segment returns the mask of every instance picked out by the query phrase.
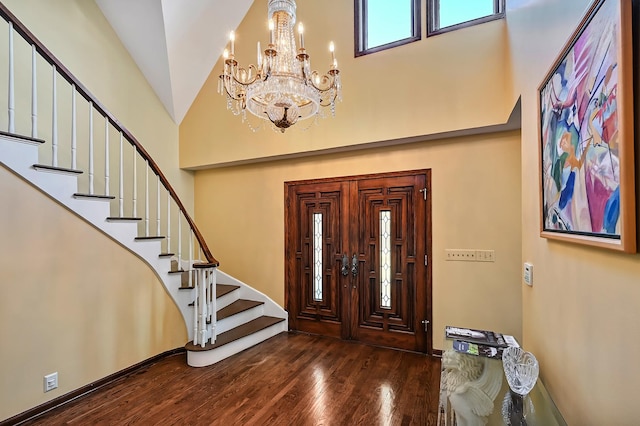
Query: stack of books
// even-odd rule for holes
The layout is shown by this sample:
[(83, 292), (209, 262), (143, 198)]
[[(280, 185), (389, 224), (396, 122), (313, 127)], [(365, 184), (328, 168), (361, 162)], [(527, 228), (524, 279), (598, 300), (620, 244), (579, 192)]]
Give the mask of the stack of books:
[(512, 335), (506, 335), (492, 331), (449, 326), (445, 327), (445, 338), (453, 340), (453, 349), (462, 353), (491, 358), (501, 359), (504, 348), (511, 346), (520, 347), (517, 341)]

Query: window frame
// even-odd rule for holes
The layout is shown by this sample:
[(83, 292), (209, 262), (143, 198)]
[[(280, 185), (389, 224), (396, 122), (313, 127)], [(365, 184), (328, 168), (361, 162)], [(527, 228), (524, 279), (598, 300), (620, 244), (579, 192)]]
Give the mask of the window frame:
[(442, 28), (438, 28), (440, 17), (438, 12), (439, 8), (440, 0), (427, 0), (427, 37), (436, 35), (468, 27), (495, 20), (501, 19), (505, 17), (505, 0), (493, 0), (494, 6), (494, 14), (463, 22)]
[(396, 47), (421, 40), (422, 36), (421, 29), (421, 0), (412, 0), (412, 34), (410, 37), (367, 49), (364, 42), (367, 40), (367, 0), (354, 0), (354, 19), (355, 23), (354, 27), (355, 31), (354, 38), (354, 56), (357, 57)]

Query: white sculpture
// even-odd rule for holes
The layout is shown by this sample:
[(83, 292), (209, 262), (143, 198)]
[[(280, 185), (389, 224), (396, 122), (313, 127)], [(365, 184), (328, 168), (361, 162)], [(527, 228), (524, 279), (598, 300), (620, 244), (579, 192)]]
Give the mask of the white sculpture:
[(455, 413), (458, 426), (484, 426), (487, 422), (487, 417), (494, 411), (494, 402), (502, 386), (502, 364), (488, 358), (462, 354), (452, 350), (443, 352), (442, 363), (443, 368), (442, 377), (442, 386)]

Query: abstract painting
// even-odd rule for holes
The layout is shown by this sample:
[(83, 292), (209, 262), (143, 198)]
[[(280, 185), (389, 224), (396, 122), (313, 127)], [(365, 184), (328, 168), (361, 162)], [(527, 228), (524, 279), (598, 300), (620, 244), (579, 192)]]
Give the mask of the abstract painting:
[(635, 189), (633, 115), (632, 41), (631, 32), (631, 0), (596, 0), (592, 5), (547, 75), (539, 89), (541, 147), (540, 152), (542, 217), (541, 236), (631, 252), (636, 251), (635, 218)]

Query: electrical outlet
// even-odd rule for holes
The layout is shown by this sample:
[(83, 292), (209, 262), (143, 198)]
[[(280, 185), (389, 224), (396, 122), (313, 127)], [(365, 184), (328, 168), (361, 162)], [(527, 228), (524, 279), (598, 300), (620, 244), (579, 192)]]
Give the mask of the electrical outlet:
[(495, 251), (493, 250), (476, 250), (475, 256), (475, 260), (479, 262), (495, 262)]
[(445, 249), (446, 256), (446, 260), (451, 261), (476, 261), (476, 250), (464, 249)]
[(524, 265), (523, 278), (526, 285), (532, 286), (533, 284), (533, 265), (529, 263), (524, 263)]
[(59, 373), (55, 372), (44, 376), (44, 391), (45, 393), (50, 391), (58, 387), (58, 374)]

